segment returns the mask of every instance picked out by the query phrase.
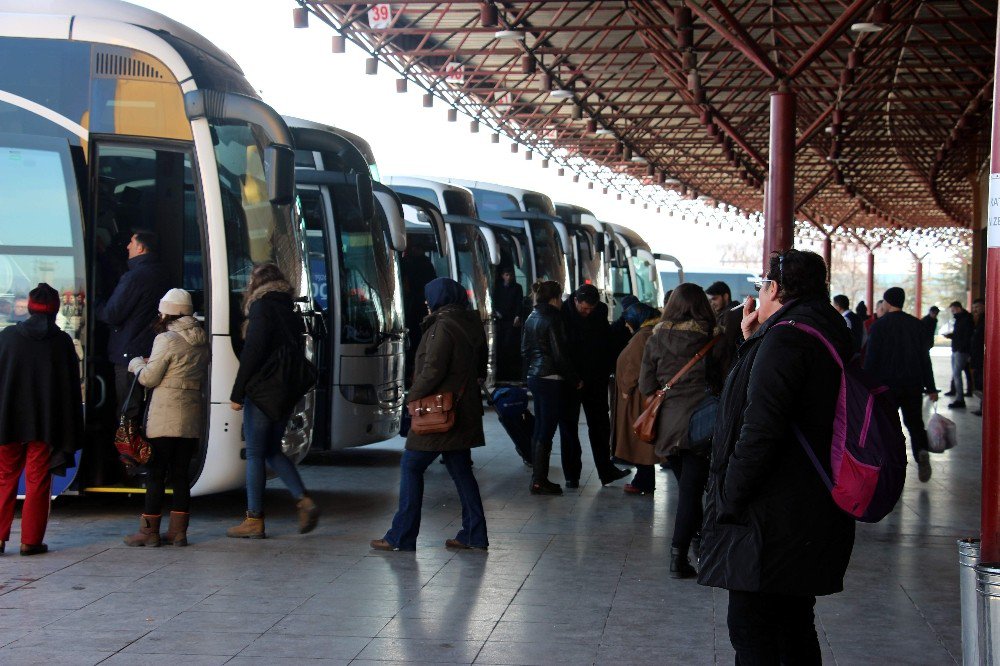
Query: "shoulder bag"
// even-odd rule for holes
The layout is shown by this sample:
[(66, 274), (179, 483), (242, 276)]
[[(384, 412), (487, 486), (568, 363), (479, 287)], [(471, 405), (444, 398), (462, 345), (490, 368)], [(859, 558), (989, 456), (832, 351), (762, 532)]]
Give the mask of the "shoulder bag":
[(633, 424), (633, 431), (640, 440), (647, 443), (651, 443), (655, 441), (657, 433), (657, 419), (666, 393), (699, 361), (705, 356), (718, 341), (721, 336), (715, 336), (702, 347), (666, 384), (663, 388), (656, 391), (652, 397), (647, 400), (643, 411)]
[[(433, 394), (407, 403), (407, 411), (410, 417), (410, 430), (417, 435), (441, 434), (450, 431), (454, 426), (456, 419), (456, 407), (463, 397), (465, 390), (464, 386), (457, 395), (452, 391)], [(461, 328), (457, 328), (461, 334), (471, 346), (472, 342)]]
[(297, 403), (317, 381), (318, 373), (315, 365), (305, 357), (303, 345), (293, 337), (281, 321), (282, 334), (287, 340), (278, 346), (255, 375), (247, 382), (246, 393), (256, 406), (272, 421), (281, 421), (287, 419)]

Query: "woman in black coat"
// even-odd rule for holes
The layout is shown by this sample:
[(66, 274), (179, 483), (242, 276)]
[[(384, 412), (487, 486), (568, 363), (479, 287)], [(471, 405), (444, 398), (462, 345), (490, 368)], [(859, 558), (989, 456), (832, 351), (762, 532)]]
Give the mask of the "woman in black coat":
[(851, 358), (853, 341), (840, 316), (829, 303), (825, 263), (816, 253), (793, 250), (772, 256), (766, 279), (759, 281), (760, 308), (754, 313), (752, 300), (746, 305), (742, 328), (746, 338), (723, 390), (714, 438), (708, 499), (702, 533), (699, 584), (729, 589), (729, 633), (739, 663), (768, 664), (821, 664), (813, 612), (816, 596), (841, 592), (854, 541), (854, 520), (837, 507), (792, 429), (797, 426), (818, 460), (829, 469), (835, 403), (840, 385), (840, 369), (820, 342), (791, 325), (775, 325), (782, 321), (806, 323), (822, 332), (844, 360)]

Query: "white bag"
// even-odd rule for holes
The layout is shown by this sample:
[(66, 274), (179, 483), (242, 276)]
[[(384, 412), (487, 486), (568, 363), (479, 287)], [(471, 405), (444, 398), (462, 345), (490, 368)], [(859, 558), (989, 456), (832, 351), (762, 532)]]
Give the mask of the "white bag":
[(935, 412), (931, 417), (927, 425), (928, 445), (929, 451), (933, 453), (942, 453), (949, 449), (953, 448), (957, 443), (956, 426), (954, 422), (947, 418)]

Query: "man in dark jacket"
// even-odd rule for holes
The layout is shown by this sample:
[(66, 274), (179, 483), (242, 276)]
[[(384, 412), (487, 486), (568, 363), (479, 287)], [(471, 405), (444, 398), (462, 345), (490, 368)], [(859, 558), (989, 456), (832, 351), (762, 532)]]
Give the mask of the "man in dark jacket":
[(66, 468), (74, 464), (74, 454), (82, 445), (83, 423), (79, 361), (72, 339), (55, 325), (55, 320), (60, 304), (59, 293), (47, 284), (40, 284), (29, 293), (28, 306), (29, 317), (24, 321), (0, 331), (0, 545), (9, 540), (19, 478), (24, 471), (27, 484), (21, 524), (21, 554), (38, 554), (47, 550), (43, 540), (49, 513), (51, 473), (64, 474)]
[(924, 343), (928, 350), (933, 348), (938, 324), (938, 317), (940, 310), (937, 306), (931, 306), (925, 316), (920, 320), (921, 324)]
[(849, 299), (845, 294), (840, 294), (833, 297), (832, 302), (833, 306), (842, 316), (855, 342), (856, 351), (859, 351), (863, 345), (865, 332), (863, 323), (859, 316), (849, 308)]
[(954, 317), (954, 324), (952, 332), (944, 335), (951, 339), (952, 359), (952, 389), (945, 395), (957, 397), (948, 407), (953, 409), (963, 409), (967, 406), (964, 399), (966, 395), (964, 381), (964, 376), (968, 371), (974, 325), (973, 319), (970, 313), (966, 311), (959, 301), (953, 301), (949, 307)]
[(719, 343), (719, 350), (714, 354), (719, 361), (721, 376), (725, 377), (731, 368), (735, 358), (737, 348), (744, 341), (740, 326), (742, 318), (742, 308), (732, 309), (731, 289), (724, 281), (716, 281), (707, 288), (705, 292), (717, 317), (717, 323), (723, 330), (723, 336)]
[(814, 621), (815, 596), (841, 592), (854, 541), (855, 520), (838, 508), (791, 427), (800, 429), (814, 457), (829, 470), (835, 407), (840, 385), (840, 367), (817, 339), (791, 325), (775, 325), (783, 321), (805, 322), (823, 333), (844, 361), (853, 354), (853, 342), (838, 313), (830, 306), (825, 263), (816, 253), (791, 250), (772, 256), (766, 279), (760, 280), (760, 308), (754, 312), (753, 298), (745, 305), (742, 331), (747, 339), (740, 348), (721, 397), (713, 443), (712, 466), (701, 544), (700, 584), (729, 589), (728, 627), (738, 664), (820, 664), (821, 656)]
[(501, 269), (501, 280), (495, 287), (492, 300), (496, 317), (497, 379), (501, 381), (521, 380), (519, 354), (521, 326), (523, 322), (524, 294), (521, 285), (516, 282), (513, 268), (506, 266)]
[(567, 383), (559, 423), (561, 459), (567, 488), (578, 488), (582, 468), (582, 452), (578, 431), (581, 405), (586, 417), (590, 444), (596, 469), (602, 484), (608, 484), (629, 474), (611, 464), (610, 440), (611, 434), (608, 387), (616, 358), (612, 357), (610, 329), (607, 306), (600, 301), (598, 289), (590, 284), (584, 284), (563, 302), (562, 311), (567, 338), (567, 356), (582, 384), (579, 389)]
[(916, 318), (902, 311), (906, 293), (900, 287), (893, 287), (884, 292), (884, 314), (870, 328), (864, 365), (865, 370), (889, 387), (894, 399), (902, 411), (903, 421), (909, 431), (912, 453), (918, 464), (920, 482), (925, 482), (930, 479), (932, 472), (929, 459), (927, 435), (922, 417), (922, 395), (925, 391), (934, 402), (938, 397), (933, 375), (929, 351), (926, 347), (921, 324)]
[(982, 402), (985, 338), (985, 300), (977, 297), (972, 303), (971, 312), (974, 324), (970, 344), (970, 361), (969, 366), (972, 378), (972, 389), (971, 393), (980, 395), (980, 407), (970, 413), (977, 416), (982, 416)]
[[(116, 392), (120, 412), (123, 407), (134, 377), (128, 372), (128, 362), (137, 356), (149, 357), (155, 335), (151, 327), (158, 314), (159, 301), (172, 286), (169, 274), (157, 255), (158, 239), (152, 232), (136, 230), (127, 246), (128, 258), (128, 270), (120, 279), (109, 299), (97, 307), (96, 314), (98, 319), (110, 325), (111, 331), (108, 346), (108, 355), (115, 368)], [(142, 409), (142, 400), (133, 399), (126, 414), (131, 418), (137, 418)]]

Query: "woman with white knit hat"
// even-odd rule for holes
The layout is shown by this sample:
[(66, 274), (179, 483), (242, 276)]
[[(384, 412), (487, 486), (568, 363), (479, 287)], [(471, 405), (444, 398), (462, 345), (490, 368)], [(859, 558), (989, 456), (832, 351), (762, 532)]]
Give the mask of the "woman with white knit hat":
[(148, 410), (146, 433), (153, 450), (149, 465), (144, 511), (138, 532), (125, 538), (125, 543), (130, 546), (157, 546), (161, 544), (160, 526), (165, 483), (168, 476), (173, 493), (168, 532), (161, 539), (169, 544), (186, 547), (190, 500), (189, 468), (200, 438), (204, 416), (202, 391), (205, 383), (210, 355), (207, 334), (194, 316), (191, 295), (183, 289), (170, 289), (159, 302), (159, 318), (152, 324), (156, 335), (149, 359), (135, 357), (129, 364), (129, 371), (136, 374), (139, 383), (153, 391)]

